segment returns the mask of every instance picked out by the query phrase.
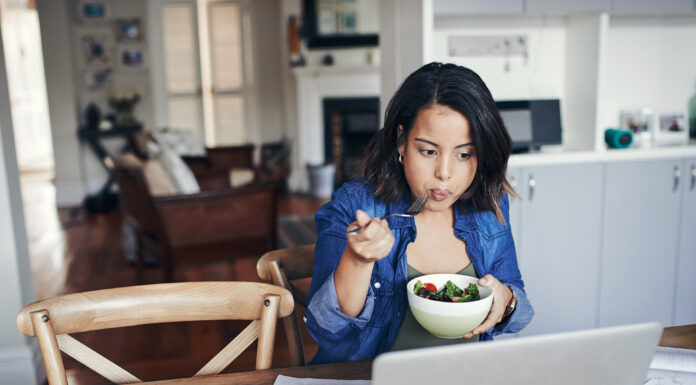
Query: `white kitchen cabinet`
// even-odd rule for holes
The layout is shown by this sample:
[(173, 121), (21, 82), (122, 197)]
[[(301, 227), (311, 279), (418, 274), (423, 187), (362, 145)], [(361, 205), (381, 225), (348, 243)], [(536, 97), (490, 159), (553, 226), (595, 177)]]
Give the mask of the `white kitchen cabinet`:
[(524, 5), (523, 0), (498, 0), (494, 1), (480, 0), (433, 0), (433, 12), (435, 16), (445, 16), (475, 14), (512, 14), (516, 13), (520, 14), (524, 12)]
[(677, 13), (694, 11), (694, 0), (612, 0), (612, 12), (617, 13), (640, 14), (652, 14)]
[[(521, 224), (520, 219), (521, 203), (522, 203), (520, 198), (510, 196), (509, 199), (510, 204), (509, 211), (509, 219), (512, 233), (517, 255), (519, 260), (520, 249), (519, 247), (520, 235), (520, 228)], [(519, 193), (522, 169), (519, 167), (508, 167), (507, 175), (508, 180), (513, 188)]]
[(637, 160), (608, 162), (605, 181), (606, 188), (604, 203), (602, 263), (601, 268), (601, 291), (599, 321), (600, 327), (656, 320), (666, 326), (671, 326), (674, 300), (677, 248), (679, 237), (680, 184), (681, 180), (676, 174), (682, 173), (683, 159), (676, 158), (664, 160)]
[(611, 9), (611, 0), (586, 0), (582, 1), (572, 0), (526, 0), (526, 13), (569, 13), (592, 12), (609, 12)]
[(679, 258), (677, 264), (677, 273), (675, 299), (674, 325), (696, 324), (696, 157), (686, 159), (683, 164), (681, 172), (682, 195), (681, 226), (679, 249)]
[(521, 335), (541, 334), (591, 328), (596, 327), (599, 292), (600, 244), (601, 213), (604, 165), (600, 162), (537, 166), (526, 166), (522, 168), (523, 179), (518, 182), (518, 190), (522, 196), (520, 234), (518, 244), (520, 268), (528, 296), (537, 314)]

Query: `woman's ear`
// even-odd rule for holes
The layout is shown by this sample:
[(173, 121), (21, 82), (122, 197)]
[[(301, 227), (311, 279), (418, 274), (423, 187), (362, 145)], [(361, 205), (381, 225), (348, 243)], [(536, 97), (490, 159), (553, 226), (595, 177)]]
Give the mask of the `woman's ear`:
[(397, 150), (399, 154), (403, 156), (405, 152), (405, 150), (406, 138), (402, 138), (402, 134), (404, 133), (403, 127), (400, 123), (398, 126), (397, 135)]

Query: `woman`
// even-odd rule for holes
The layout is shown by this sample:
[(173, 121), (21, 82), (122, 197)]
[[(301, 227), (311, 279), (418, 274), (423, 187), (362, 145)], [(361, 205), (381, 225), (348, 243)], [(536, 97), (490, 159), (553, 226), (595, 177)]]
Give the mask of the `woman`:
[[(489, 91), (479, 76), (469, 69), (450, 64), (432, 63), (420, 68), (407, 78), (393, 97), (387, 109), (384, 128), (377, 134), (367, 148), (363, 162), (364, 178), (344, 185), (334, 193), (333, 200), (317, 211), (316, 220), (319, 238), (316, 244), (314, 270), (306, 316), (307, 328), (320, 347), (312, 363), (371, 359), (385, 351), (466, 341), (489, 340), (496, 334), (518, 332), (530, 322), (534, 313), (525, 293), (517, 262), (508, 216), (509, 206), (508, 195), (515, 192), (504, 177), (512, 144)], [(432, 273), (457, 273), (480, 277), (478, 285), (491, 287), (494, 293), (493, 303), (487, 318), (462, 340), (437, 339), (415, 323), (407, 303), (406, 284), (412, 277)], [(429, 199), (424, 209), (414, 217), (379, 219), (389, 213), (403, 213), (416, 198), (426, 194)], [(361, 228), (356, 235), (347, 235), (347, 229)]]

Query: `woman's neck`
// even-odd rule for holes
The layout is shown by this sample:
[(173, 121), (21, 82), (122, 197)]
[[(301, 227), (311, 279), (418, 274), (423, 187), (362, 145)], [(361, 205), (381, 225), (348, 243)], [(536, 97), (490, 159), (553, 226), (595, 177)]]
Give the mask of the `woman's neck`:
[(454, 209), (450, 206), (447, 210), (441, 211), (430, 211), (425, 209), (415, 216), (416, 217), (418, 224), (422, 224), (432, 228), (444, 226), (448, 227), (452, 227), (454, 223)]

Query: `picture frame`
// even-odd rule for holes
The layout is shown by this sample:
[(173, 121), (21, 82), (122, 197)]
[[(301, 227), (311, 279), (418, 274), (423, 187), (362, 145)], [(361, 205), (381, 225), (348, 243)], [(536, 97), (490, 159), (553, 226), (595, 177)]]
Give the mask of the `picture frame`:
[(77, 21), (82, 24), (103, 24), (111, 19), (111, 5), (110, 0), (76, 0)]
[(104, 88), (110, 86), (113, 82), (112, 69), (101, 69), (99, 70), (90, 70), (84, 71), (83, 77), (85, 87), (90, 90), (95, 90)]
[[(357, 9), (358, 3), (354, 0), (303, 0), (304, 29), (308, 49), (318, 49), (348, 47), (373, 47), (379, 45), (379, 35), (375, 32), (361, 32), (356, 28), (361, 20), (367, 18), (365, 12), (359, 13)], [(364, 2), (369, 7), (376, 7), (371, 11), (367, 12), (368, 15), (374, 14), (378, 11), (377, 2)]]
[(689, 137), (689, 128), (687, 123), (686, 114), (683, 112), (665, 112), (659, 114), (656, 126), (653, 134), (655, 146), (674, 145), (683, 145), (688, 143)]
[(82, 58), (81, 62), (83, 68), (90, 69), (98, 69), (113, 68), (113, 59), (114, 49), (113, 38), (110, 34), (101, 32), (84, 32), (79, 35), (79, 43), (81, 48)]
[(638, 108), (634, 109), (625, 109), (620, 111), (620, 128), (631, 131), (633, 134), (633, 143), (632, 147), (648, 147), (652, 145), (652, 135), (654, 131), (655, 123), (655, 116), (654, 111), (650, 108)]
[(117, 70), (121, 72), (139, 72), (147, 70), (147, 55), (145, 46), (141, 44), (135, 45), (120, 45), (117, 47), (116, 54)]
[(142, 42), (144, 39), (145, 30), (141, 18), (129, 18), (127, 19), (114, 19), (113, 26), (117, 42)]

